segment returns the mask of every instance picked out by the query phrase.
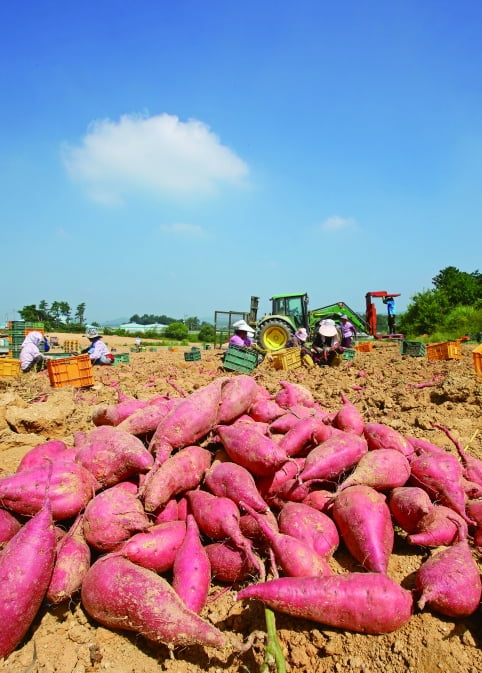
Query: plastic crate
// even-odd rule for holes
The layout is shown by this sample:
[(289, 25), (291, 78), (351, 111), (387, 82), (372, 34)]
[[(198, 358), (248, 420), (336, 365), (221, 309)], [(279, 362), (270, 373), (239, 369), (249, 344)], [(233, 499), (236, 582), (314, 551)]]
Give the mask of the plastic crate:
[(10, 358), (3, 358), (3, 356), (0, 360), (0, 377), (16, 377), (20, 375), (20, 362), (18, 359)]
[(208, 350), (211, 349), (211, 345), (209, 344), (204, 344), (203, 347), (204, 350)]
[(448, 342), (444, 342), (426, 345), (426, 352), (428, 360), (433, 361), (440, 360), (461, 359), (461, 350), (460, 343), (456, 341), (450, 341)]
[(352, 360), (354, 359), (356, 354), (356, 350), (354, 349), (349, 348), (345, 348), (342, 355), (342, 359), (345, 360)]
[(258, 355), (256, 351), (248, 347), (243, 347), (232, 345), (226, 350), (224, 357), (223, 364), (224, 369), (247, 373), (251, 372), (257, 365), (258, 359)]
[(426, 355), (426, 346), (423, 342), (413, 341), (407, 341), (403, 340), (400, 345), (400, 354), (415, 357), (422, 357)]
[(52, 351), (49, 351), (47, 357), (50, 359), (63, 359), (72, 357), (71, 353), (69, 352), (57, 352), (53, 353)]
[(284, 370), (300, 368), (302, 366), (301, 349), (296, 347), (279, 350), (271, 354), (275, 370), (276, 369), (284, 369)]
[(65, 340), (63, 343), (63, 347), (65, 351), (72, 352), (79, 352), (81, 349), (80, 342), (77, 340)]
[(81, 387), (86, 387), (94, 385), (93, 367), (90, 358), (88, 354), (82, 354), (84, 355), (74, 356), (68, 358), (47, 360), (47, 369), (51, 386), (57, 388), (68, 386)]
[(482, 344), (472, 351), (474, 368), (477, 376), (480, 381), (482, 381)]
[(195, 350), (193, 350), (184, 353), (184, 360), (187, 361), (196, 361), (201, 360), (201, 353), (199, 349)]
[(364, 342), (363, 342), (356, 344), (355, 349), (360, 352), (371, 352), (373, 348), (373, 343), (368, 341)]
[(130, 363), (130, 354), (126, 352), (127, 353), (114, 353), (114, 359), (113, 364), (115, 365), (121, 363)]

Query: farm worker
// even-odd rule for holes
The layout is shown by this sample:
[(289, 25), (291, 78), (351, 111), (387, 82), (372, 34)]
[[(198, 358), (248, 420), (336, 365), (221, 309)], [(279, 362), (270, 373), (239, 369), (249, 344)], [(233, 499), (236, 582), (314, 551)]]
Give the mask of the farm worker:
[(140, 337), (136, 337), (135, 340), (135, 346), (138, 353), (140, 351), (141, 341)]
[(312, 347), (314, 356), (314, 361), (321, 366), (330, 365), (334, 362), (336, 353), (340, 351), (340, 335), (333, 319), (325, 319), (320, 322), (318, 330), (313, 341)]
[(254, 336), (254, 334), (251, 327), (247, 324), (245, 320), (239, 320), (233, 323), (234, 332), (233, 336), (229, 340), (229, 345), (234, 345), (243, 347), (249, 347), (253, 345), (253, 343), (249, 335)]
[(354, 325), (349, 321), (347, 315), (342, 315), (340, 318), (341, 345), (341, 347), (350, 348), (351, 346), (351, 341), (356, 335), (356, 329)]
[(288, 341), (285, 347), (299, 347), (301, 350), (302, 363), (309, 367), (313, 366), (314, 364), (312, 357), (312, 354), (309, 348), (307, 348), (305, 344), (308, 338), (308, 334), (306, 329), (303, 327), (296, 331)]
[(109, 351), (108, 347), (102, 340), (102, 336), (96, 328), (89, 328), (84, 336), (90, 341), (90, 345), (81, 351), (81, 353), (88, 353), (91, 361), (93, 365), (111, 365), (114, 360), (114, 356)]
[(396, 312), (395, 305), (395, 301), (393, 297), (387, 297), (382, 299), (384, 303), (385, 303), (387, 307), (388, 321), (389, 333), (392, 334), (395, 332), (395, 318)]
[(45, 345), (45, 339), (42, 333), (38, 331), (32, 331), (27, 334), (22, 344), (20, 355), (20, 361), (21, 371), (25, 373), (32, 370), (36, 365), (46, 358), (40, 350), (39, 347), (42, 343)]

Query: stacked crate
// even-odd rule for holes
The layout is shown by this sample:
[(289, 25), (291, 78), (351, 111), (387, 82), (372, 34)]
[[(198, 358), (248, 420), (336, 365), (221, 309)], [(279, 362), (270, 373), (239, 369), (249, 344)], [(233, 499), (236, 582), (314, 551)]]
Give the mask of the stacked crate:
[[(9, 345), (9, 356), (18, 359), (20, 355), (22, 344), (28, 332), (37, 331), (44, 335), (44, 323), (40, 322), (16, 321), (9, 321), (7, 324), (7, 337)], [(42, 343), (39, 349), (42, 351), (44, 347)]]

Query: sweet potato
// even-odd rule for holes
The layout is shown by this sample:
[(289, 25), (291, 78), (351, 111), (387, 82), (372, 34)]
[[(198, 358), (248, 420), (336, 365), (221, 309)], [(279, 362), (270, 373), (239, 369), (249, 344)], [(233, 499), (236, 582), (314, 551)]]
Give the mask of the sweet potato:
[(209, 558), (206, 551), (201, 542), (198, 527), (193, 516), (189, 513), (186, 524), (186, 534), (176, 554), (173, 565), (173, 587), (188, 608), (199, 615), (206, 602), (211, 580), (211, 568)]
[(456, 544), (436, 553), (419, 568), (416, 575), (416, 588), (420, 595), (418, 601), (418, 606), (421, 610), (427, 605), (437, 612), (450, 617), (463, 617), (473, 614), (479, 606), (481, 598), (482, 587), (479, 571), (467, 542), (462, 541)]
[(306, 481), (314, 479), (327, 480), (334, 480), (341, 474), (356, 465), (361, 458), (368, 450), (367, 443), (364, 438), (352, 433), (341, 433), (332, 436), (315, 448), (307, 455), (305, 465), (300, 477), (302, 481)]
[(263, 476), (273, 474), (287, 459), (286, 453), (272, 440), (253, 429), (248, 425), (241, 427), (235, 425), (228, 426), (218, 426), (217, 431), (224, 448), (232, 461), (244, 467), (254, 475)]
[(90, 501), (99, 485), (94, 476), (82, 466), (73, 462), (54, 461), (51, 465), (46, 463), (26, 469), (7, 477), (0, 478), (0, 499), (4, 507), (16, 513), (29, 516), (38, 512), (43, 507), (47, 483), (50, 479), (49, 495), (53, 517), (56, 521), (76, 516), (86, 505)]
[(182, 401), (177, 398), (164, 399), (154, 398), (155, 399), (144, 407), (139, 408), (118, 424), (118, 428), (139, 437), (154, 432), (161, 421), (169, 413)]
[(413, 602), (411, 593), (401, 587), (388, 577), (375, 573), (350, 573), (345, 575), (298, 578), (281, 578), (247, 587), (237, 594), (237, 600), (244, 600), (250, 598), (258, 599), (274, 610), (345, 630), (369, 634), (381, 634), (394, 631), (407, 623), (412, 614)]
[(300, 420), (316, 415), (323, 419), (326, 413), (319, 409), (316, 409), (302, 405), (293, 405), (293, 406), (285, 410), (283, 414), (271, 422), (270, 427), (270, 432), (275, 433), (286, 433)]
[(271, 423), (285, 413), (285, 410), (273, 400), (269, 399), (257, 399), (252, 404), (249, 411), (249, 414), (256, 422)]
[(296, 538), (304, 542), (314, 549), (320, 556), (327, 557), (331, 556), (338, 547), (340, 541), (338, 531), (332, 519), (325, 514), (303, 503), (289, 502), (282, 507), (279, 517), (279, 528), (280, 532)]
[(380, 449), (367, 452), (361, 457), (352, 473), (339, 485), (338, 490), (342, 490), (348, 487), (361, 484), (364, 484), (373, 488), (381, 491), (403, 486), (406, 484), (410, 476), (410, 465), (405, 455), (398, 451), (393, 449)]
[(198, 486), (204, 474), (210, 465), (212, 456), (209, 451), (195, 445), (186, 447), (171, 456), (164, 462), (153, 469), (146, 478), (140, 491), (146, 511), (151, 512), (164, 505), (174, 496), (184, 491), (192, 489)]
[(316, 407), (317, 405), (310, 390), (298, 384), (287, 381), (280, 381), (280, 383), (282, 390), (277, 393), (274, 398), (278, 405), (286, 409), (287, 409), (295, 405), (302, 405), (308, 407)]
[(179, 520), (179, 508), (177, 500), (173, 498), (166, 503), (164, 507), (160, 508), (160, 511), (156, 513), (154, 522), (155, 524), (162, 523)]
[(104, 626), (132, 631), (142, 634), (151, 641), (160, 642), (173, 646), (189, 646), (195, 644), (223, 648), (226, 644), (226, 639), (222, 632), (187, 608), (171, 586), (166, 580), (152, 571), (141, 567), (120, 556), (108, 555), (99, 559), (92, 565), (83, 582), (81, 596), (83, 606), (89, 615)]
[(155, 455), (161, 451), (168, 457), (170, 448), (175, 449), (194, 444), (211, 430), (216, 423), (221, 396), (222, 387), (229, 379), (221, 377), (204, 387), (192, 393), (187, 397), (181, 400), (159, 423), (149, 444), (149, 450)]
[(391, 489), (388, 499), (388, 505), (393, 518), (398, 525), (407, 533), (415, 533), (417, 529), (417, 525), (420, 520), (431, 511), (434, 506), (427, 493), (424, 489), (417, 487), (404, 486)]
[(95, 408), (92, 413), (92, 421), (95, 426), (107, 425), (112, 426), (116, 426), (137, 410), (143, 408), (149, 404), (149, 400), (142, 400), (131, 398), (113, 405), (103, 405)]
[(59, 440), (50, 440), (37, 445), (29, 450), (23, 457), (17, 467), (16, 472), (37, 467), (38, 465), (45, 464), (49, 462), (59, 460), (67, 461), (75, 459), (75, 452), (69, 449), (63, 441)]
[(244, 374), (241, 374), (228, 380), (222, 389), (217, 418), (216, 423), (227, 424), (236, 419), (242, 414), (248, 411), (255, 398), (258, 389), (258, 385), (252, 377)]
[(343, 404), (342, 408), (338, 411), (334, 419), (333, 424), (337, 428), (346, 432), (351, 432), (362, 435), (365, 423), (362, 415), (355, 405), (349, 401), (347, 397), (343, 394), (341, 395)]
[(328, 438), (332, 433), (327, 425), (324, 424), (320, 416), (311, 416), (307, 418), (299, 420), (281, 439), (279, 443), (280, 448), (284, 450), (286, 455), (290, 457), (308, 453), (312, 449)]
[(205, 550), (210, 563), (212, 577), (221, 582), (230, 583), (234, 583), (254, 577), (258, 573), (258, 568), (249, 560), (244, 552), (234, 546), (228, 541), (224, 542), (216, 542), (206, 545)]
[(242, 500), (258, 511), (264, 512), (269, 508), (261, 496), (258, 490), (254, 479), (249, 471), (245, 468), (232, 462), (218, 462), (206, 472), (204, 482), (208, 490), (214, 495), (229, 498), (237, 504)]
[(325, 489), (321, 489), (317, 490), (313, 490), (304, 498), (302, 502), (307, 505), (321, 512), (327, 513), (330, 512), (333, 503), (334, 497), (334, 493)]
[(411, 544), (431, 547), (435, 547), (443, 545), (447, 546), (468, 538), (468, 529), (466, 521), (452, 509), (441, 505), (434, 505), (429, 512), (418, 520), (415, 531), (407, 536), (407, 541)]
[(0, 553), (0, 583), (2, 600), (0, 602), (0, 658), (8, 656), (22, 640), (33, 621), (42, 603), (50, 581), (54, 564), (56, 539), (49, 500), (11, 539)]
[[(239, 523), (242, 534), (246, 537), (255, 542), (256, 546), (264, 547), (267, 542), (269, 542), (256, 519), (249, 514), (246, 513), (241, 515)], [(278, 522), (276, 517), (270, 509), (269, 509), (261, 515), (265, 521), (266, 524), (275, 532), (279, 532)]]
[(314, 548), (299, 538), (296, 538), (290, 535), (275, 532), (257, 512), (244, 503), (241, 503), (242, 507), (246, 509), (251, 516), (256, 520), (264, 535), (268, 539), (277, 561), (285, 575), (293, 577), (302, 577), (323, 575), (330, 574), (331, 570), (325, 558), (317, 553)]
[(135, 532), (146, 530), (151, 524), (137, 496), (137, 487), (129, 482), (121, 482), (100, 493), (88, 503), (84, 513), (84, 534), (87, 541), (90, 545), (101, 551), (111, 551), (117, 548)]
[(0, 546), (9, 541), (20, 529), (22, 525), (18, 519), (14, 515), (8, 511), (0, 508)]
[(141, 472), (145, 472), (152, 467), (154, 460), (152, 455), (144, 446), (140, 439), (120, 428), (108, 425), (102, 425), (95, 428), (88, 433), (81, 445), (76, 451), (75, 460), (93, 474), (102, 487), (106, 488)]
[(118, 553), (133, 562), (143, 567), (162, 573), (172, 568), (175, 559), (185, 537), (186, 531), (186, 524), (182, 521), (173, 521), (154, 525), (145, 532), (138, 532), (117, 547)]
[(363, 433), (368, 444), (369, 450), (382, 449), (393, 449), (401, 452), (409, 459), (414, 453), (414, 448), (407, 438), (393, 428), (381, 423), (369, 422), (364, 425)]
[(90, 566), (91, 558), (90, 549), (83, 535), (83, 517), (79, 515), (68, 532), (57, 544), (55, 563), (46, 595), (47, 600), (51, 603), (57, 604), (69, 599), (74, 593), (80, 589), (83, 580)]
[(475, 522), (477, 526), (482, 526), (482, 499), (469, 499), (467, 503), (466, 510), (469, 517)]
[(295, 478), (299, 477), (305, 465), (305, 458), (294, 458), (294, 459), (284, 462), (279, 469), (270, 476), (260, 477), (256, 480), (257, 487), (263, 498), (269, 501), (278, 494), (283, 485)]
[(355, 485), (341, 491), (334, 501), (332, 513), (340, 534), (350, 553), (364, 568), (370, 571), (386, 574), (389, 560), (394, 545), (394, 531), (388, 506), (384, 495), (370, 487), (362, 485)]

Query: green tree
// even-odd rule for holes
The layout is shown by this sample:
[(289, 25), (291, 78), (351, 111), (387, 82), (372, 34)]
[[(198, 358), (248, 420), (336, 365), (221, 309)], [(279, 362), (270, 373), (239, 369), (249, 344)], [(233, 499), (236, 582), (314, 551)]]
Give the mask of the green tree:
[(70, 306), (67, 302), (63, 301), (59, 303), (60, 305), (60, 309), (61, 313), (64, 318), (65, 323), (69, 324), (71, 320), (71, 308)]
[(179, 321), (180, 322), (174, 322), (169, 325), (164, 329), (163, 334), (169, 338), (180, 340), (186, 339), (188, 337), (189, 331), (187, 327), (184, 323)]
[(24, 308), (18, 311), (18, 312), (22, 320), (29, 322), (35, 322), (39, 321), (37, 308), (35, 304), (31, 304), (33, 305), (29, 305), (22, 307)]
[(214, 343), (215, 333), (214, 326), (208, 323), (203, 322), (199, 331), (198, 337), (198, 341), (208, 343)]
[(476, 300), (481, 298), (481, 285), (478, 271), (471, 273), (462, 272), (455, 267), (449, 266), (439, 272), (432, 280), (436, 290), (444, 293), (448, 301), (452, 306), (463, 305), (467, 306), (476, 302)]
[(84, 322), (85, 318), (85, 314), (86, 304), (82, 303), (77, 306), (75, 314), (75, 318), (81, 326)]
[(184, 321), (190, 331), (198, 330), (200, 326), (200, 322), (199, 318), (195, 317), (189, 317), (184, 320)]
[(442, 324), (445, 316), (450, 307), (450, 303), (444, 292), (433, 290), (428, 290), (416, 294), (408, 305), (406, 310), (399, 318), (398, 322), (400, 333), (415, 335), (429, 334), (436, 330), (437, 326)]
[(51, 310), (50, 308), (52, 319), (53, 321), (55, 326), (58, 327), (61, 323), (60, 317), (62, 312), (61, 305), (61, 303), (57, 301), (54, 301), (51, 306)]

